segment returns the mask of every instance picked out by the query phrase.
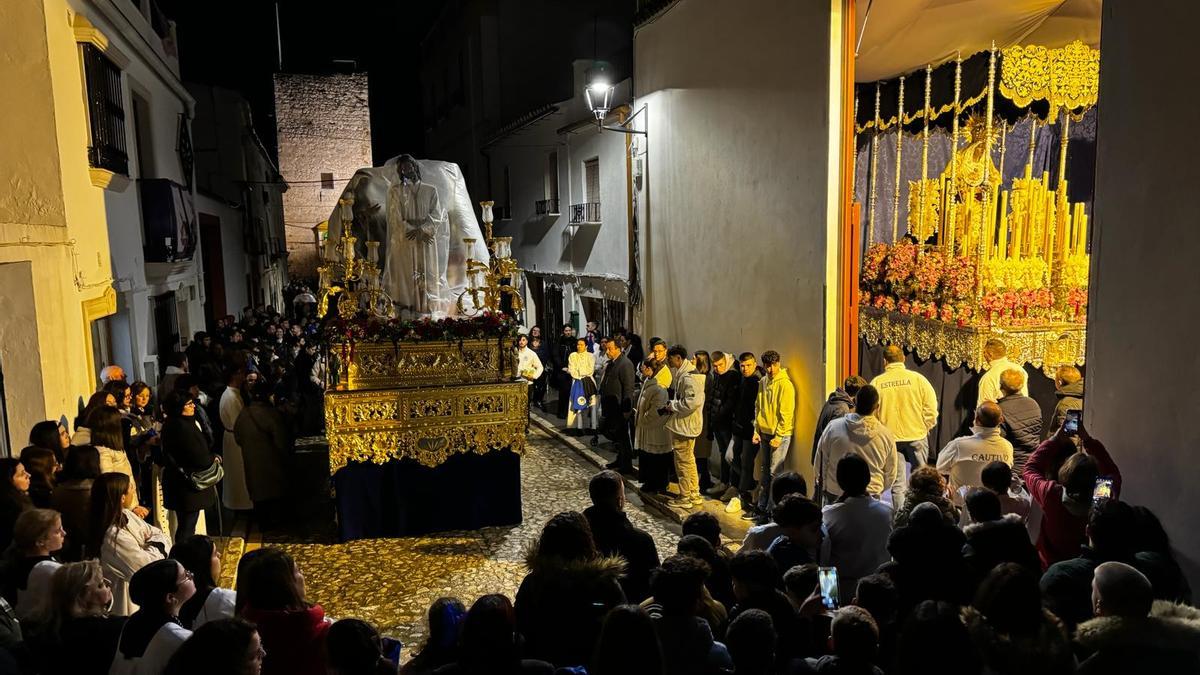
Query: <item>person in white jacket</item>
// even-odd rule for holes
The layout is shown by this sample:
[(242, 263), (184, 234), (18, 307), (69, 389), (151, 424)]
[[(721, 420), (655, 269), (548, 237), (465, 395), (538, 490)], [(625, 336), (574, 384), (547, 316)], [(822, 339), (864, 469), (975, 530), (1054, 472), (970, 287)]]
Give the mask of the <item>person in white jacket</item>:
[(979, 406), (976, 413), (972, 436), (955, 438), (946, 445), (938, 456), (937, 467), (939, 473), (948, 476), (951, 500), (957, 505), (963, 505), (966, 488), (983, 487), (982, 471), (989, 463), (998, 461), (1012, 467), (1014, 454), (1012, 443), (1000, 435), (1000, 427), (1004, 419), (1002, 410), (995, 401), (987, 401)]
[(527, 391), (530, 401), (530, 410), (533, 406), (533, 385), (544, 372), (544, 367), (538, 355), (529, 346), (529, 337), (523, 334), (517, 337), (517, 375), (527, 382), (528, 387)]
[(816, 485), (815, 496), (825, 504), (834, 503), (843, 493), (835, 479), (837, 463), (848, 454), (857, 454), (867, 461), (870, 471), (870, 479), (866, 493), (879, 498), (889, 491), (892, 503), (896, 504), (902, 499), (903, 489), (895, 439), (891, 431), (876, 417), (880, 404), (880, 393), (872, 385), (865, 385), (856, 393), (854, 412), (830, 422), (818, 442), (814, 467)]
[(227, 386), (219, 400), (219, 416), (224, 430), (222, 440), (222, 462), (225, 474), (222, 483), (222, 501), (225, 508), (234, 511), (248, 511), (254, 508), (247, 485), (243, 450), (238, 442), (234, 431), (238, 418), (245, 406), (241, 391), (245, 378), (245, 369), (241, 366), (227, 373)]
[(119, 411), (114, 408), (102, 408), (91, 414), (91, 443), (99, 452), (101, 473), (117, 472), (126, 475), (134, 486), (133, 500), (129, 508), (141, 518), (147, 517), (150, 513), (148, 508), (139, 505), (135, 478), (123, 443), (122, 417)]
[(898, 345), (889, 345), (884, 353), (887, 364), (883, 373), (873, 378), (870, 384), (878, 390), (882, 403), (877, 417), (894, 434), (898, 449), (908, 463), (910, 472), (930, 462), (928, 434), (938, 424), (939, 410), (936, 394), (930, 382), (921, 374), (906, 368), (904, 351)]
[(167, 559), (153, 562), (136, 571), (130, 582), (130, 594), (142, 606), (125, 624), (109, 671), (110, 675), (161, 675), (165, 671), (168, 661), (193, 632), (178, 623), (179, 609), (196, 593), (192, 574), (176, 561)]
[(670, 417), (665, 425), (671, 436), (671, 443), (677, 477), (679, 482), (680, 496), (668, 503), (673, 507), (691, 510), (702, 505), (703, 501), (699, 488), (699, 478), (694, 452), (695, 441), (702, 433), (706, 375), (698, 373), (693, 363), (688, 360), (688, 352), (682, 345), (675, 345), (668, 350), (667, 361), (671, 369), (675, 395), (659, 412)]
[(170, 553), (170, 558), (180, 562), (192, 575), (196, 590), (192, 598), (181, 607), (178, 616), (184, 627), (194, 631), (211, 621), (235, 617), (236, 591), (216, 585), (221, 575), (221, 551), (207, 535), (193, 535), (175, 544)]
[[(1007, 348), (1004, 342), (998, 338), (991, 338), (985, 342), (984, 355), (988, 362), (987, 369), (980, 378), (977, 402), (977, 407), (988, 401), (998, 401), (1005, 396), (1000, 387), (1001, 375), (1008, 369), (1024, 372), (1023, 366), (1007, 358)], [(1022, 383), (1019, 393), (1022, 396), (1028, 396), (1027, 376)]]
[(160, 530), (146, 523), (129, 508), (136, 496), (135, 487), (123, 473), (104, 473), (93, 482), (91, 503), (93, 516), (91, 551), (97, 552), (105, 577), (111, 584), (114, 597), (112, 611), (113, 615), (129, 615), (138, 608), (130, 599), (129, 582), (135, 573), (147, 564), (164, 559), (171, 546), (170, 538)]
[[(563, 369), (568, 372), (573, 381), (571, 387), (572, 392), (578, 396), (569, 402), (567, 418), (567, 427), (573, 427), (578, 420), (580, 430), (584, 429), (583, 414), (589, 414), (591, 423), (590, 428), (594, 430), (597, 426), (596, 394), (597, 388), (594, 378), (595, 368), (595, 357), (589, 350), (585, 338), (577, 338), (576, 343), (576, 351), (569, 355), (567, 367)], [(575, 382), (580, 383), (577, 388)]]

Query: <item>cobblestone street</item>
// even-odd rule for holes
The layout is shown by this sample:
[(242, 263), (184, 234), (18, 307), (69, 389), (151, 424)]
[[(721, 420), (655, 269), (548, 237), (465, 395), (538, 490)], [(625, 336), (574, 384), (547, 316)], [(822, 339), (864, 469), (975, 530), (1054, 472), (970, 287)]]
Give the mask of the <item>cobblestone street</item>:
[[(551, 515), (566, 510), (582, 510), (588, 506), (587, 482), (597, 469), (541, 431), (532, 426), (526, 453), (522, 460), (523, 523), (515, 527), (491, 528), (469, 532), (448, 532), (420, 538), (359, 540), (342, 544), (279, 544), (296, 558), (306, 578), (308, 600), (321, 604), (330, 618), (357, 617), (374, 622), (383, 633), (403, 641), (406, 651), (418, 649), (425, 633), (424, 613), (434, 599), (454, 595), (468, 605), (480, 595), (499, 592), (513, 598), (524, 574), (523, 553)], [(645, 508), (634, 491), (628, 491), (627, 513), (634, 524), (650, 532), (658, 544), (660, 557), (673, 553), (679, 534), (678, 525)]]

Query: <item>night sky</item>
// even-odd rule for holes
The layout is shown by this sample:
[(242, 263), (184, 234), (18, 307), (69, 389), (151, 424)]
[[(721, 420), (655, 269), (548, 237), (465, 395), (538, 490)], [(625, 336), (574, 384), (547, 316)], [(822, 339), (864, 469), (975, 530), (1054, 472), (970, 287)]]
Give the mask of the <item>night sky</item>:
[(257, 131), (271, 152), (275, 151), (272, 74), (279, 70), (274, 7), (279, 7), (283, 71), (312, 73), (364, 71), (368, 73), (374, 164), (406, 151), (420, 156), (424, 150), (419, 77), (419, 46), (446, 0), (343, 0), (319, 4), (294, 0), (275, 2), (263, 0), (159, 0), (164, 11), (176, 21), (183, 80), (218, 85), (239, 91), (251, 102)]

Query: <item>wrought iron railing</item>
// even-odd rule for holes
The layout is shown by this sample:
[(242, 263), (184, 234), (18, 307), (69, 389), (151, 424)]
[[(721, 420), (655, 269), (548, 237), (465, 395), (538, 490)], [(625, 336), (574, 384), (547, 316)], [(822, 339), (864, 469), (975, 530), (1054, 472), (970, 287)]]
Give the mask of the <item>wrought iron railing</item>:
[(537, 201), (535, 205), (536, 213), (538, 215), (556, 215), (560, 213), (559, 199), (556, 198)]
[(121, 71), (100, 49), (90, 44), (83, 44), (83, 55), (87, 100), (91, 137), (88, 152), (89, 165), (94, 168), (105, 169), (121, 175), (129, 175), (126, 147), (125, 117), (121, 81)]
[(571, 215), (570, 224), (593, 223), (599, 223), (601, 215), (600, 206), (600, 202), (586, 202), (588, 203), (576, 204), (571, 205)]

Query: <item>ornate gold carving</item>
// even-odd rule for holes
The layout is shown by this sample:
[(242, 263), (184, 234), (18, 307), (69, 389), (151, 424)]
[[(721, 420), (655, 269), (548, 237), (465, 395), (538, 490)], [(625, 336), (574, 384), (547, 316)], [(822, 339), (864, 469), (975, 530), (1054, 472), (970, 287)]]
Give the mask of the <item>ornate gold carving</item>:
[(1035, 100), (1049, 101), (1051, 121), (1059, 108), (1073, 109), (1095, 106), (1098, 98), (1099, 52), (1078, 40), (1061, 48), (1053, 49), (1037, 45), (1009, 47), (1003, 50), (1002, 72), (999, 87), (1001, 93), (1019, 107), (1027, 107)]
[(943, 359), (951, 369), (963, 365), (978, 370), (985, 362), (982, 349), (988, 339), (994, 336), (1005, 340), (1010, 360), (1021, 363), (1028, 363), (1040, 368), (1051, 378), (1059, 365), (1083, 365), (1086, 351), (1086, 330), (1080, 324), (1050, 324), (1039, 326), (1023, 326), (1004, 329), (964, 326), (866, 307), (859, 307), (859, 332), (868, 344), (896, 344), (906, 347), (922, 359)]
[(394, 459), (411, 459), (429, 467), (437, 466), (458, 452), (482, 454), (505, 447), (521, 454), (524, 450), (528, 411), (527, 385), (523, 382), (506, 382), (494, 384), (465, 384), (433, 389), (395, 389), (375, 391), (326, 392), (325, 404), (331, 475), (350, 462), (367, 462), (382, 464)]
[[(347, 383), (347, 390), (387, 389), (431, 385), (498, 382), (512, 379), (510, 370), (512, 363), (499, 339), (487, 340), (470, 340), (452, 343), (442, 342), (394, 343), (382, 342), (361, 342), (346, 350), (342, 381)], [(341, 346), (334, 345), (335, 354), (341, 355)]]

